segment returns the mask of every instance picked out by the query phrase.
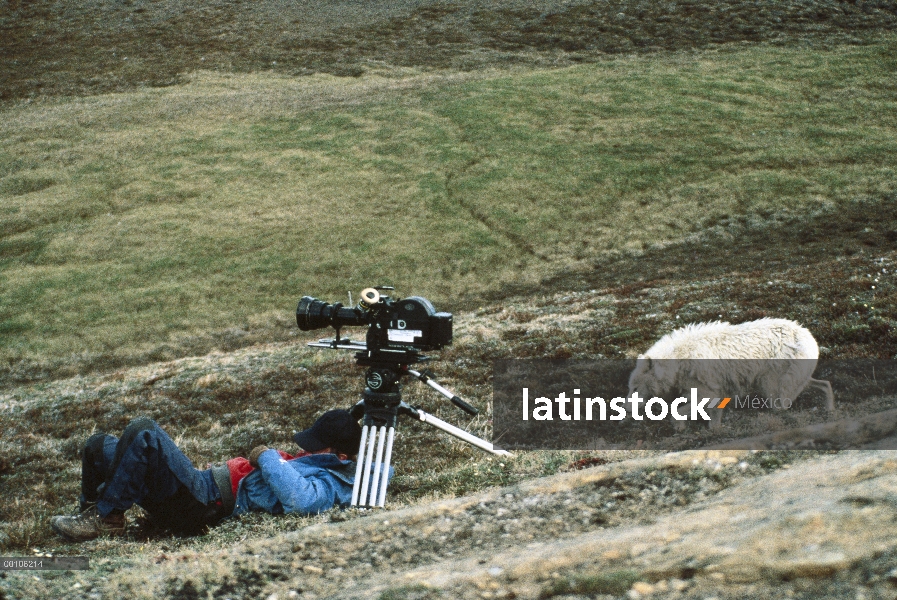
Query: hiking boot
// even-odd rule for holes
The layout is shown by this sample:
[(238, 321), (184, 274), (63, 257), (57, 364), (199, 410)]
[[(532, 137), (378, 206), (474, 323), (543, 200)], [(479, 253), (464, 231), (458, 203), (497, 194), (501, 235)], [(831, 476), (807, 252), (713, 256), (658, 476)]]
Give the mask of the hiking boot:
[(100, 517), (95, 504), (76, 516), (55, 516), (51, 518), (50, 524), (52, 529), (68, 540), (78, 542), (92, 540), (102, 535), (117, 536), (125, 534), (126, 522), (124, 514), (120, 512), (114, 512), (105, 517)]

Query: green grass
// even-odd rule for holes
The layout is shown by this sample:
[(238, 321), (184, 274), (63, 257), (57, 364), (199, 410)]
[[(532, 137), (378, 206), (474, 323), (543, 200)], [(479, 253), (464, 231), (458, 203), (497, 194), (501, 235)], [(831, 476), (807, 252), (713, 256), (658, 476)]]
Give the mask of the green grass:
[(543, 589), (540, 598), (551, 598), (557, 596), (580, 594), (606, 594), (621, 595), (626, 593), (635, 582), (639, 581), (641, 574), (630, 570), (619, 570), (610, 572), (590, 575), (578, 575), (566, 578), (562, 578)]
[(423, 294), (447, 311), (508, 286), (537, 282), (562, 270), (586, 268), (605, 253), (681, 239), (721, 219), (751, 213), (793, 212), (893, 190), (897, 149), (897, 90), (892, 81), (897, 61), (897, 39), (891, 34), (865, 46), (838, 46), (828, 51), (753, 45), (663, 56), (624, 57), (565, 69), (468, 75), (417, 75), (399, 81), (368, 76), (348, 81), (325, 76), (297, 79), (265, 75), (227, 76), (200, 74), (189, 85), (73, 100), (49, 100), (3, 109), (0, 126), (0, 356), (8, 365), (81, 363), (94, 367), (152, 360), (206, 350), (222, 343), (227, 333), (284, 336), (292, 326), (292, 309), (303, 293), (334, 302), (371, 284), (395, 284), (400, 295)]

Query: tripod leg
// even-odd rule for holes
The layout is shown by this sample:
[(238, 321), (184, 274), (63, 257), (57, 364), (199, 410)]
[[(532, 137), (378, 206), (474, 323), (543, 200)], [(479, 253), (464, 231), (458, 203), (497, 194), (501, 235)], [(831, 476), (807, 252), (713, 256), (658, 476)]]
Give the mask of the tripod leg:
[(363, 462), (362, 485), (359, 498), (359, 503), (363, 506), (367, 504), (366, 500), (370, 481), (371, 467), (373, 459), (374, 445), (376, 437), (376, 429), (372, 426), (369, 430), (370, 434), (365, 455)]
[(376, 506), (383, 507), (385, 503), (385, 497), (388, 483), (389, 471), (391, 460), (392, 449), (394, 440), (395, 431), (395, 427), (389, 427), (388, 438), (386, 446), (386, 453), (382, 470), (379, 490), (379, 498), (376, 503)]
[(406, 414), (412, 414), (420, 420), (436, 427), (455, 437), (495, 455), (504, 456), (513, 456), (509, 452), (500, 448), (495, 448), (493, 444), (475, 436), (465, 431), (431, 415), (421, 410), (408, 407), (411, 410)]
[(357, 463), (352, 495), (351, 506), (357, 506), (358, 502), (364, 462), (362, 458), (365, 450), (369, 428), (366, 424), (362, 428), (362, 433), (358, 453)]
[(377, 449), (376, 458), (371, 476), (371, 483), (370, 498), (367, 505), (372, 507), (376, 505), (380, 468), (382, 462), (384, 447), (386, 436), (386, 426), (380, 426)]

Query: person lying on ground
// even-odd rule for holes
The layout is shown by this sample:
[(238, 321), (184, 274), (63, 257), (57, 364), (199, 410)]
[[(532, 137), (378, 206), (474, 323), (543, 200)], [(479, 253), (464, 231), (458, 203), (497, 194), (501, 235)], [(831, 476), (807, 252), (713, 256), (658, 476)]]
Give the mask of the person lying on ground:
[(180, 535), (198, 535), (225, 518), (251, 511), (263, 511), (273, 514), (291, 513), (316, 514), (337, 506), (344, 508), (350, 504), (356, 468), (354, 460), (361, 439), (361, 428), (347, 410), (331, 410), (318, 418), (311, 427), (294, 435), (293, 439), (304, 451), (294, 456), (262, 445), (253, 449), (248, 458), (236, 457), (224, 465), (201, 470), (196, 468), (161, 427), (149, 418), (132, 420), (119, 438), (102, 433), (91, 436), (83, 446), (80, 514), (52, 516), (50, 526), (69, 541), (86, 541), (105, 535), (122, 535), (126, 528), (125, 512), (136, 503), (147, 512), (152, 523)]

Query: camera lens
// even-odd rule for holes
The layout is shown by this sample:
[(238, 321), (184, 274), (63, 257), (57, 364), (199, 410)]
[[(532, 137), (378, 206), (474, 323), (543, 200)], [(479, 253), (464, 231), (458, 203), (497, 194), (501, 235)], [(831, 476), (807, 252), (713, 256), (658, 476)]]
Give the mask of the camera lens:
[(300, 330), (306, 331), (323, 328), (330, 325), (331, 313), (331, 306), (327, 303), (305, 295), (300, 301), (297, 307), (296, 316), (297, 324)]
[(366, 324), (363, 314), (353, 308), (345, 307), (338, 303), (332, 305), (308, 296), (303, 296), (297, 307), (296, 316), (297, 324), (300, 330), (307, 331), (331, 326), (336, 328)]

